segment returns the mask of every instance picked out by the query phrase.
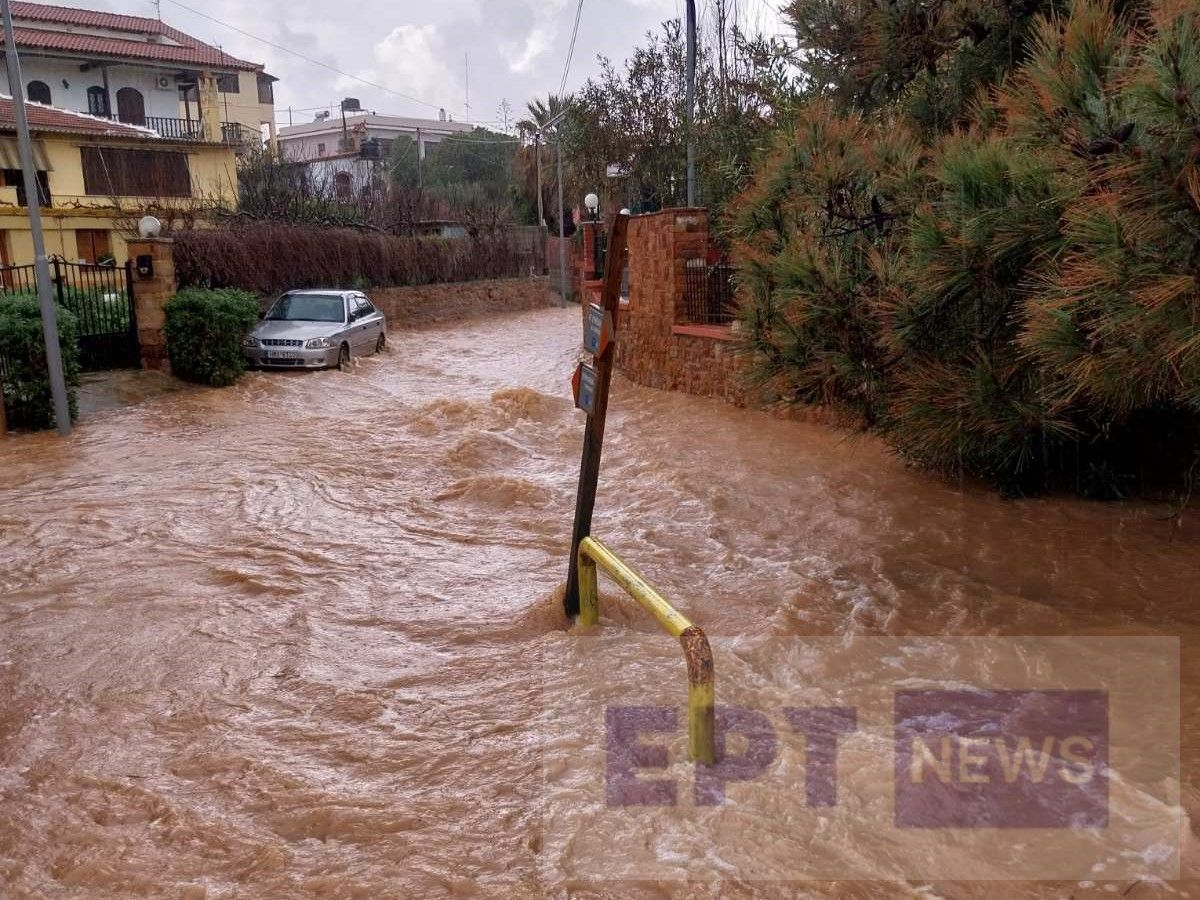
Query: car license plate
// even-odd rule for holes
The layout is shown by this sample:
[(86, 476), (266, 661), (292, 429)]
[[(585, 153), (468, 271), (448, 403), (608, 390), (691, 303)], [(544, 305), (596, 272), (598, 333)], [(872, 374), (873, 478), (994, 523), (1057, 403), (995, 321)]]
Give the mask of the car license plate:
[(296, 352), (289, 350), (268, 350), (267, 355), (269, 359), (295, 359), (299, 358)]

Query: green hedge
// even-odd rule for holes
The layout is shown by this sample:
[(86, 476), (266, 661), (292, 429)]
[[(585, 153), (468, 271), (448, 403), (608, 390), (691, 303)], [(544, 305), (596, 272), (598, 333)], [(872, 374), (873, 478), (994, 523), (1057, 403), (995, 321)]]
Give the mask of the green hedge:
[[(54, 406), (49, 383), (40, 307), (36, 297), (25, 295), (0, 297), (0, 379), (3, 383), (6, 418), (10, 427), (38, 429), (55, 427)], [(59, 337), (71, 417), (77, 417), (77, 389), (80, 373), (77, 320), (73, 314), (60, 306), (57, 310)]]
[(214, 289), (186, 288), (179, 291), (165, 306), (167, 350), (174, 374), (182, 379), (217, 386), (233, 384), (246, 369), (242, 347), (243, 341), (258, 319), (260, 308), (258, 299), (254, 294), (234, 289)]

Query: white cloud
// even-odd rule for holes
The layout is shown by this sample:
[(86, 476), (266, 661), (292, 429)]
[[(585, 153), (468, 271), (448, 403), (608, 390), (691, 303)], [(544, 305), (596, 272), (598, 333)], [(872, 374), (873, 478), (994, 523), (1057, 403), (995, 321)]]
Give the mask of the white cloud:
[(441, 103), (452, 106), (446, 101), (456, 80), (446, 62), (447, 50), (435, 24), (421, 25), (399, 25), (372, 47), (375, 63), (372, 72), (378, 72), (378, 78), (394, 90), (400, 91), (433, 103)]
[(510, 70), (515, 73), (522, 74), (529, 72), (533, 64), (550, 46), (552, 42), (552, 35), (549, 29), (542, 26), (536, 26), (526, 37), (522, 45), (509, 44), (505, 54)]

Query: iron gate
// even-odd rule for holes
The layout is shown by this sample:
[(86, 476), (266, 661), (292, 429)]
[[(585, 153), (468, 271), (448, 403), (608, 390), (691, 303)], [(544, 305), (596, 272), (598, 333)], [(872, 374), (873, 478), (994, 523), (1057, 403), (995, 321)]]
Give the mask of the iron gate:
[[(97, 265), (67, 262), (59, 257), (50, 260), (53, 288), (58, 304), (74, 313), (77, 320), (81, 369), (91, 371), (140, 366), (140, 358), (133, 298), (131, 266)], [(0, 295), (26, 295), (37, 297), (35, 266), (0, 267)]]

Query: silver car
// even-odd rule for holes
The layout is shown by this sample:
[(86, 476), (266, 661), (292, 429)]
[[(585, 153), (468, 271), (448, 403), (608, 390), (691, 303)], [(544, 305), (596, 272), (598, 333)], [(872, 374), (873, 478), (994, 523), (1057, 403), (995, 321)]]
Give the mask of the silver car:
[(251, 366), (302, 368), (348, 367), (352, 357), (382, 351), (386, 342), (386, 319), (362, 291), (300, 290), (286, 292), (276, 300), (244, 343), (244, 355)]

